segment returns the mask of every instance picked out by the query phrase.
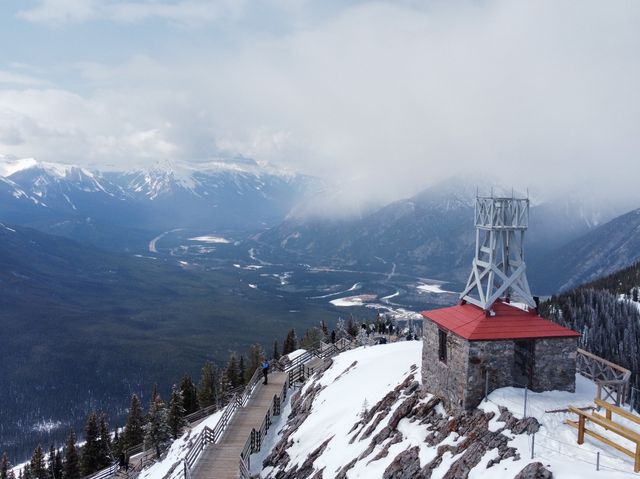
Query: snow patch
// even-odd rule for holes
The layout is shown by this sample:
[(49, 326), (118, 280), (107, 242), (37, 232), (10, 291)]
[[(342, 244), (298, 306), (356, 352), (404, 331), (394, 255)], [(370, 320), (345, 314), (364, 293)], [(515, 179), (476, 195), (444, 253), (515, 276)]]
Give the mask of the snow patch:
[(189, 241), (195, 241), (216, 244), (228, 244), (232, 242), (226, 239), (227, 238), (217, 236), (209, 235), (203, 235), (205, 236), (201, 236), (190, 238), (189, 237)]

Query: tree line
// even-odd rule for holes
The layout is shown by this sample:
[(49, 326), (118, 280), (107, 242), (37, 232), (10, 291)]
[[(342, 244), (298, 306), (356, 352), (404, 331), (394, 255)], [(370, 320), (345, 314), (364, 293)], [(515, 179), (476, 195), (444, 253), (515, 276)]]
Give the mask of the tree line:
[[(569, 291), (553, 296), (547, 301), (541, 304), (540, 311), (541, 315), (581, 333), (579, 343), (580, 347), (630, 370), (632, 374), (630, 382), (632, 387), (640, 389), (640, 303), (638, 302), (640, 285), (640, 262), (620, 271)], [(640, 390), (635, 396), (635, 409), (640, 408)]]
[(268, 355), (260, 344), (252, 345), (245, 355), (231, 352), (225, 365), (221, 367), (208, 360), (202, 366), (197, 384), (189, 374), (184, 375), (179, 383), (172, 386), (168, 401), (163, 400), (156, 385), (151, 393), (150, 400), (145, 412), (140, 397), (136, 394), (131, 394), (125, 427), (110, 430), (107, 415), (93, 411), (88, 415), (82, 437), (84, 443), (79, 446), (77, 432), (70, 430), (62, 447), (51, 444), (47, 454), (40, 444), (34, 449), (31, 459), (20, 471), (17, 478), (12, 471), (10, 461), (5, 451), (0, 462), (0, 479), (78, 479), (96, 472), (117, 462), (127, 464), (127, 449), (142, 444), (146, 450), (153, 450), (158, 458), (166, 447), (182, 433), (187, 424), (186, 416), (213, 405), (217, 409), (225, 405), (235, 390), (247, 384), (264, 359), (268, 357), (277, 360), (299, 348), (310, 349), (317, 347), (321, 341), (334, 343), (343, 338), (355, 339), (365, 327), (369, 332), (392, 333), (397, 329), (394, 321), (391, 317), (379, 315), (374, 321), (359, 321), (352, 317), (347, 320), (338, 319), (336, 327), (330, 331), (326, 323), (322, 320), (318, 326), (308, 328), (299, 339), (295, 330), (290, 328), (282, 342), (282, 347), (277, 339), (272, 342), (272, 350)]

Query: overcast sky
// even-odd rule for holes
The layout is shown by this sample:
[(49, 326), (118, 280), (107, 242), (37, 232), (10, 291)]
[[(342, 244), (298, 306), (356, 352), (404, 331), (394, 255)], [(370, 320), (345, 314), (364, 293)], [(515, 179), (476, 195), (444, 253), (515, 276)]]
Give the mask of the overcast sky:
[(201, 161), (212, 157), (241, 155), (345, 182), (360, 194), (389, 198), (404, 196), (448, 175), (479, 170), (535, 189), (544, 183), (560, 188), (584, 187), (586, 191), (634, 194), (640, 183), (640, 7), (638, 0), (422, 1), (186, 0), (4, 0), (0, 6), (0, 154), (118, 169), (151, 164), (159, 160)]

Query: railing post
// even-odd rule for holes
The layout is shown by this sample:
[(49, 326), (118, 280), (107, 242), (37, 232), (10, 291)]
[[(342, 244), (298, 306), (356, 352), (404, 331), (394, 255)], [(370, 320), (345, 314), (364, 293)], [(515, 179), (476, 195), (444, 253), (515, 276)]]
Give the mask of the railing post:
[(596, 460), (596, 470), (599, 471), (600, 469), (600, 453), (598, 450)]
[(527, 400), (528, 390), (527, 386), (525, 386), (524, 391), (524, 406), (523, 417), (526, 418), (527, 418)]
[(531, 459), (535, 458), (534, 457), (535, 445), (535, 432), (532, 436), (531, 451)]
[(488, 397), (489, 379), (489, 370), (487, 369), (485, 369), (485, 389), (484, 402), (486, 402), (488, 401)]

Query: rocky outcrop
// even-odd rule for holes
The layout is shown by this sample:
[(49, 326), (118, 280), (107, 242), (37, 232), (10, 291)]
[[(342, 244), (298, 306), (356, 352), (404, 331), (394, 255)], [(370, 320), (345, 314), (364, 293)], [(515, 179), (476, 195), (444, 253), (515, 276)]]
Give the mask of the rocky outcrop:
[(544, 467), (542, 463), (538, 462), (534, 462), (529, 464), (520, 471), (513, 479), (553, 479), (553, 474)]
[[(293, 397), (292, 413), (277, 445), (265, 460), (263, 465), (275, 468), (268, 476), (278, 479), (334, 477), (338, 479), (346, 479), (348, 474), (359, 462), (365, 461), (367, 465), (388, 457), (392, 449), (396, 455), (382, 474), (385, 479), (430, 479), (433, 472), (445, 462), (450, 465), (443, 479), (466, 479), (473, 468), (482, 467), (490, 468), (509, 458), (520, 460), (517, 449), (508, 446), (513, 434), (532, 434), (538, 430), (539, 424), (535, 418), (518, 419), (505, 408), (500, 408), (499, 416), (495, 419), (495, 413), (478, 410), (463, 411), (457, 410), (446, 411), (438, 398), (423, 394), (413, 374), (409, 373), (403, 381), (368, 410), (364, 411), (360, 418), (351, 428), (348, 434), (350, 444), (363, 442), (366, 446), (359, 454), (336, 471), (315, 470), (313, 465), (334, 436), (329, 438), (306, 458), (303, 464), (290, 467), (287, 450), (292, 444), (291, 436), (310, 414), (314, 400), (323, 388), (315, 381)], [(421, 465), (419, 452), (422, 446), (413, 443), (400, 453), (391, 448), (407, 439), (398, 428), (403, 419), (426, 429), (424, 445), (434, 449), (436, 453), (428, 463)], [(534, 463), (524, 468), (517, 477), (521, 479), (546, 479), (551, 477), (550, 472)], [(478, 466), (489, 451), (496, 451), (494, 457), (484, 466)], [(496, 430), (488, 427), (493, 420), (503, 425)]]

